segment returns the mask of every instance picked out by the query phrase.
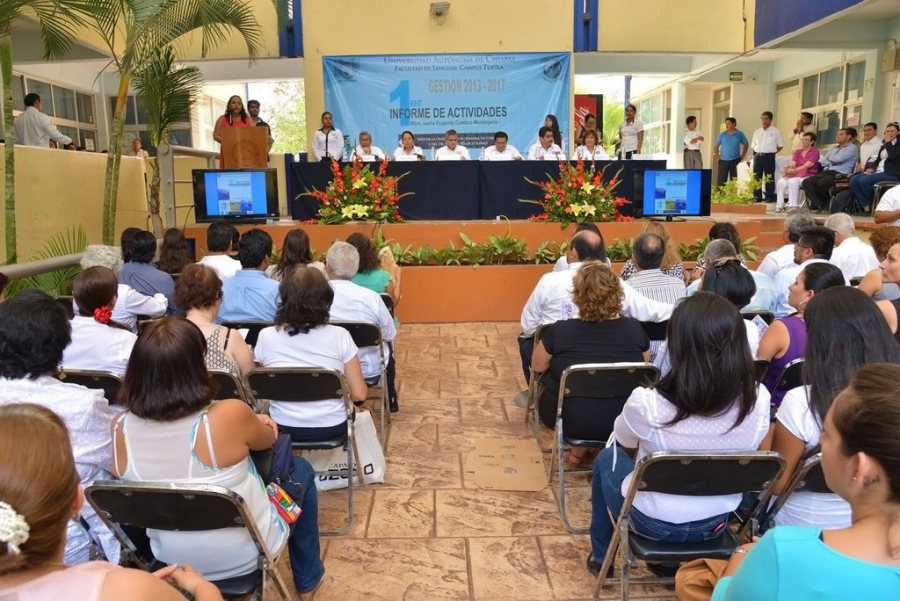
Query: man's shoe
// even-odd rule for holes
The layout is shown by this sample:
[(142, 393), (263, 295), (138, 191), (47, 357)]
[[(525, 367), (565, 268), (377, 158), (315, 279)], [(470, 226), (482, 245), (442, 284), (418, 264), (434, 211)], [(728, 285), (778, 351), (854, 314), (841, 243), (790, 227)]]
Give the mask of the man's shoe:
[[(602, 562), (597, 562), (592, 555), (589, 555), (586, 562), (586, 566), (588, 570), (595, 578), (599, 577), (600, 570), (602, 567)], [(614, 578), (614, 563), (609, 566), (607, 573), (606, 578)]]
[(399, 406), (397, 397), (392, 399), (389, 399), (389, 412), (391, 413), (395, 413), (399, 411)]
[(517, 394), (514, 399), (515, 404), (519, 407), (524, 409), (528, 409), (531, 405), (531, 398), (529, 390), (524, 390)]

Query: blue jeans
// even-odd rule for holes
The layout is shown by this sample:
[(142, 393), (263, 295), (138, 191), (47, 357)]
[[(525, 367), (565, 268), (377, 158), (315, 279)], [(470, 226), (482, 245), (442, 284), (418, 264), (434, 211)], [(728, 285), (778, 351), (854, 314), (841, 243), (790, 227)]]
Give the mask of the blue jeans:
[[(624, 478), (634, 470), (635, 463), (619, 446), (613, 446), (603, 450), (596, 459), (593, 472), (592, 495), (592, 516), (590, 530), (593, 558), (598, 562), (602, 562), (610, 545), (616, 524), (609, 519), (608, 510), (617, 520), (625, 501), (621, 489)], [(659, 542), (700, 542), (716, 538), (724, 533), (727, 514), (681, 524), (673, 524), (649, 517), (632, 507), (630, 514), (632, 529), (644, 536)], [(614, 455), (616, 461), (615, 472), (612, 468)]]
[(874, 198), (874, 184), (884, 181), (895, 181), (900, 180), (900, 176), (893, 175), (882, 173), (874, 173), (868, 175), (858, 174), (851, 177), (850, 186), (859, 205), (863, 208), (871, 206)]
[(294, 457), (294, 468), (291, 474), (292, 483), (282, 482), (283, 487), (301, 507), (302, 512), (298, 519), (290, 526), (290, 534), (288, 542), (288, 548), (292, 574), (296, 590), (302, 594), (313, 590), (324, 575), (325, 569), (320, 557), (317, 492), (315, 484), (315, 473), (308, 461), (301, 457)]

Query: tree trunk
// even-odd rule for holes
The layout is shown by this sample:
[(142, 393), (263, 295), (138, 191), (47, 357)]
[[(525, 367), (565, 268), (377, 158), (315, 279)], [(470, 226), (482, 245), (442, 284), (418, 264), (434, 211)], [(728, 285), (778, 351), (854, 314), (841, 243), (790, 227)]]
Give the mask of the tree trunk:
[(0, 31), (0, 77), (3, 83), (3, 114), (5, 149), (5, 257), (6, 263), (13, 263), (17, 261), (17, 238), (15, 192), (14, 124), (13, 119), (13, 86), (12, 63), (12, 44), (10, 30)]
[(110, 146), (107, 161), (102, 220), (103, 244), (108, 245), (115, 245), (115, 221), (121, 157), (121, 140), (123, 135), (125, 106), (130, 79), (130, 75), (122, 73), (119, 87), (115, 112), (111, 129), (111, 135)]
[(160, 213), (160, 193), (161, 181), (158, 164), (156, 163), (160, 160), (158, 156), (155, 163), (149, 163), (153, 172), (150, 183), (149, 208), (154, 233), (157, 238), (162, 238), (164, 234), (163, 222)]

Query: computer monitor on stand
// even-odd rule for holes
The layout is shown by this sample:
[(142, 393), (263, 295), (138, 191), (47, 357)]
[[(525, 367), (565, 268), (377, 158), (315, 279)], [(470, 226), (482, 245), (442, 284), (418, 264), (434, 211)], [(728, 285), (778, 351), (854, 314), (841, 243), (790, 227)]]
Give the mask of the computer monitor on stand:
[(693, 170), (679, 169), (675, 170), (634, 170), (634, 196), (635, 218), (648, 218), (667, 221), (684, 221), (685, 217), (709, 216), (711, 212), (711, 170)]

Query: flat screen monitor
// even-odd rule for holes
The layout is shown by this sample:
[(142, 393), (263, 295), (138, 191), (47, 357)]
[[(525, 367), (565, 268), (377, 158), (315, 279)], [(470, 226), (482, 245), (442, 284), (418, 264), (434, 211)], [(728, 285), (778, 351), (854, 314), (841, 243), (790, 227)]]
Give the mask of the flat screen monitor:
[(634, 193), (635, 214), (636, 218), (649, 217), (665, 218), (670, 221), (676, 218), (694, 216), (709, 216), (711, 211), (711, 170), (693, 170), (677, 169), (675, 170), (635, 170)]
[(276, 169), (242, 169), (208, 170), (197, 169), (192, 171), (195, 215), (198, 223), (226, 220), (238, 222), (256, 222), (279, 218), (279, 206)]

